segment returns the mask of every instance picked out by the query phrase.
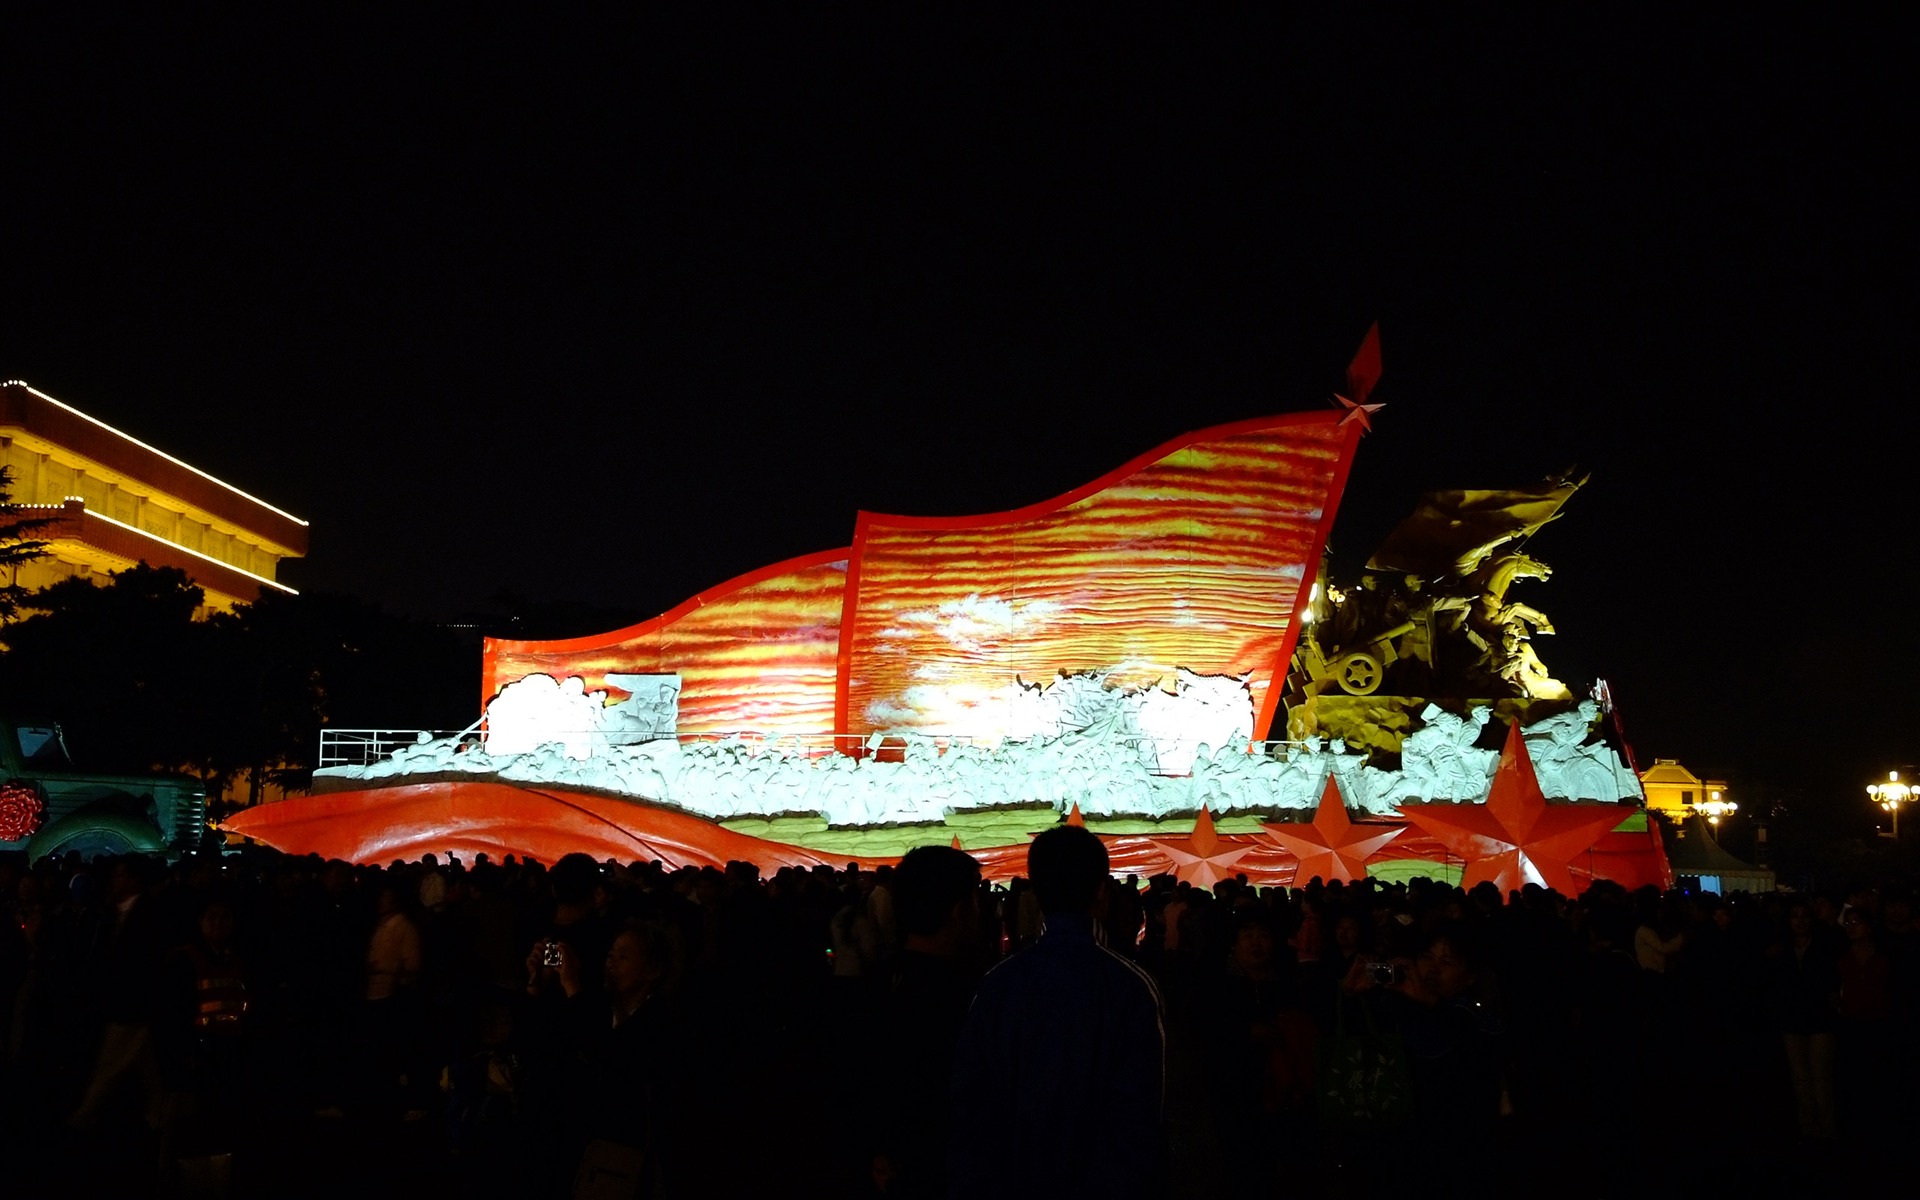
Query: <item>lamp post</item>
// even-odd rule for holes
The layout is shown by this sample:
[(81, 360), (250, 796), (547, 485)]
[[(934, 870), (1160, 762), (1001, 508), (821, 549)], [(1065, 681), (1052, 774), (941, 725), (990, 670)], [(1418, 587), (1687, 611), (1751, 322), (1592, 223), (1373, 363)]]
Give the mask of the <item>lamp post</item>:
[(1887, 782), (1868, 785), (1866, 790), (1871, 800), (1892, 815), (1892, 838), (1898, 842), (1898, 817), (1901, 806), (1915, 798), (1915, 788), (1901, 781), (1897, 771), (1889, 771)]
[(1737, 811), (1739, 805), (1725, 799), (1719, 790), (1711, 790), (1708, 799), (1694, 806), (1695, 811), (1706, 817), (1710, 825), (1717, 827), (1722, 819)]

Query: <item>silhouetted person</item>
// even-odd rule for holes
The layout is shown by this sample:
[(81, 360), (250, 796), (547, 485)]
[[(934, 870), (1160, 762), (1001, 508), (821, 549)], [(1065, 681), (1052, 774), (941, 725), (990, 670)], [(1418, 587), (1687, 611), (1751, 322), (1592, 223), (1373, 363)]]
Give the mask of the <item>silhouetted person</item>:
[(1772, 950), (1772, 988), (1777, 1026), (1781, 1033), (1796, 1102), (1799, 1132), (1804, 1136), (1826, 1140), (1835, 1136), (1835, 1008), (1840, 994), (1839, 955), (1843, 950), (1820, 928), (1808, 903), (1797, 899), (1789, 904), (1786, 939)]
[(1083, 827), (1060, 826), (1038, 835), (1029, 850), (1028, 867), (1034, 893), (1046, 920), (1038, 941), (1005, 961), (983, 979), (963, 1029), (954, 1079), (954, 1130), (948, 1195), (1019, 1197), (1101, 1196), (1104, 1200), (1164, 1194), (1165, 1159), (1162, 1123), (1165, 1036), (1159, 992), (1142, 969), (1107, 948), (1098, 918), (1105, 906), (1109, 861), (1104, 845)]
[(398, 1101), (408, 1120), (423, 1119), (429, 1090), (427, 1058), (423, 1053), (425, 1034), (424, 1002), (420, 989), (423, 961), (420, 929), (406, 910), (408, 888), (390, 875), (376, 885), (376, 920), (367, 942), (362, 1026), (370, 1065), (366, 1083), (368, 1104), (383, 1110)]
[(890, 1197), (939, 1197), (947, 1194), (947, 1160), (952, 1117), (950, 1091), (957, 1045), (979, 977), (979, 863), (951, 846), (924, 846), (908, 852), (892, 876), (893, 901), (904, 942), (887, 978), (876, 1043), (875, 1086), (869, 1094), (873, 1181)]
[(543, 945), (536, 945), (528, 960), (530, 978), (542, 982), (549, 969), (560, 987), (536, 997), (532, 1019), (545, 1026), (539, 1038), (548, 1095), (535, 1098), (561, 1121), (558, 1153), (570, 1176), (601, 1172), (632, 1173), (626, 1194), (645, 1197), (686, 1195), (693, 1185), (679, 1174), (688, 1159), (670, 1096), (688, 1052), (686, 1023), (678, 999), (682, 954), (673, 929), (661, 922), (633, 920), (617, 931), (606, 951), (597, 988), (589, 965), (566, 943), (557, 944), (559, 962), (547, 968)]
[(93, 1068), (80, 1104), (68, 1120), (73, 1129), (95, 1130), (115, 1093), (125, 1086), (137, 1087), (143, 1100), (142, 1118), (148, 1127), (158, 1130), (162, 1119), (163, 1087), (151, 1031), (161, 1000), (162, 961), (165, 939), (164, 922), (148, 892), (156, 866), (142, 857), (115, 858), (109, 869), (107, 899), (110, 905), (99, 928), (90, 963), (93, 1000), (104, 1019)]
[(232, 1151), (250, 1114), (245, 1098), (251, 1048), (247, 970), (238, 950), (235, 913), (230, 902), (219, 896), (204, 904), (194, 937), (168, 954), (166, 993), (153, 1031), (164, 1078), (170, 1093), (170, 1135), (178, 1138), (181, 1156)]

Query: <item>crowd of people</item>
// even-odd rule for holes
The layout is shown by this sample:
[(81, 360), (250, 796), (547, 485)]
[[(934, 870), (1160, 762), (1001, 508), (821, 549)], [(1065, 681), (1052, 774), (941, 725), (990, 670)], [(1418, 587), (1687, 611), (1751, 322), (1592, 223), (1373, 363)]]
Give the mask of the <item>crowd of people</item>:
[[(1421, 880), (1273, 888), (1110, 877), (1104, 847), (1086, 831), (1066, 825), (1035, 840), (1027, 878), (991, 885), (960, 849), (924, 847), (889, 869), (668, 868), (657, 862), (425, 860), (377, 867), (263, 853), (0, 863), (0, 995), (7, 1018), (0, 1124), (22, 1148), (7, 1169), (33, 1195), (78, 1179), (132, 1193), (304, 1194), (286, 1155), (297, 1130), (334, 1153), (304, 1178), (359, 1182), (377, 1195), (450, 1178), (464, 1195), (831, 1196), (1281, 1194), (1313, 1182), (1387, 1194), (1405, 1171), (1562, 1170), (1561, 1191), (1600, 1195), (1677, 1160), (1734, 1166), (1752, 1154), (1696, 1131), (1731, 1128), (1812, 1162), (1884, 1145), (1899, 1110), (1880, 1101), (1915, 1063), (1920, 950), (1911, 897), (1900, 891), (1721, 896), (1594, 885), (1574, 899), (1531, 886), (1509, 895)], [(395, 1144), (414, 1147), (416, 1177), (384, 1173)]]

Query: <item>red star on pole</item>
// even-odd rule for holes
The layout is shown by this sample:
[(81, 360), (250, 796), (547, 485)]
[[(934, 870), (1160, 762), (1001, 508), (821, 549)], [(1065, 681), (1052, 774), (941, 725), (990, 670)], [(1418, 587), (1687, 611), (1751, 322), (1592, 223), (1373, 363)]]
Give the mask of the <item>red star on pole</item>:
[(1336, 393), (1333, 399), (1346, 410), (1341, 417), (1339, 424), (1343, 426), (1356, 421), (1364, 431), (1371, 432), (1370, 415), (1384, 407), (1382, 403), (1359, 403)]
[(1251, 852), (1255, 847), (1249, 844), (1234, 844), (1223, 842), (1216, 833), (1214, 822), (1207, 807), (1203, 805), (1191, 834), (1186, 839), (1148, 840), (1172, 860), (1176, 878), (1198, 886), (1212, 888), (1216, 883), (1233, 875), (1233, 868), (1240, 858)]
[(1580, 891), (1570, 864), (1635, 811), (1632, 805), (1548, 804), (1540, 788), (1517, 721), (1511, 727), (1486, 803), (1403, 805), (1400, 814), (1467, 862), (1461, 886), (1470, 889), (1481, 881), (1491, 881), (1505, 894), (1533, 881), (1570, 897)]
[(1383, 830), (1373, 826), (1356, 826), (1349, 818), (1334, 779), (1330, 774), (1312, 823), (1262, 824), (1268, 835), (1299, 860), (1295, 874), (1296, 886), (1316, 877), (1329, 881), (1351, 882), (1366, 876), (1365, 861), (1404, 831), (1404, 827)]

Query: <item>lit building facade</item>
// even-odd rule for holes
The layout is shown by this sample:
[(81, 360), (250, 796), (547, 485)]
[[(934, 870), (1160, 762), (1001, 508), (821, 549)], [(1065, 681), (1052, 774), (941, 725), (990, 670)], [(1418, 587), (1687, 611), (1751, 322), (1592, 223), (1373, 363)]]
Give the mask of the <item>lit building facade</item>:
[(17, 577), (6, 581), (33, 590), (69, 577), (102, 577), (140, 563), (183, 570), (204, 592), (206, 609), (220, 612), (257, 599), (264, 590), (293, 591), (276, 579), (281, 560), (306, 555), (308, 523), (19, 381), (0, 382), (0, 465), (10, 469), (12, 498), (28, 516), (50, 516), (55, 520), (33, 536), (47, 543), (47, 556), (17, 568)]
[(1648, 809), (1662, 814), (1679, 824), (1696, 813), (1706, 813), (1710, 804), (1730, 805), (1733, 801), (1726, 781), (1701, 778), (1675, 760), (1662, 758), (1640, 774)]

